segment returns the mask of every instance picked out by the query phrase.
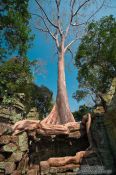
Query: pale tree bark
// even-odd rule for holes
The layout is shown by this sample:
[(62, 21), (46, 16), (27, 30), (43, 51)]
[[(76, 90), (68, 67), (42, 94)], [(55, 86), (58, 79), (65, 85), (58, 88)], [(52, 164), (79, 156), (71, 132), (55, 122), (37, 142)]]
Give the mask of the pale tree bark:
[(61, 42), (60, 47), (58, 53), (58, 76), (57, 89), (57, 93), (56, 102), (54, 106), (52, 111), (51, 112), (48, 116), (48, 117), (43, 120), (44, 123), (53, 124), (64, 124), (69, 122), (73, 122), (75, 121), (73, 116), (70, 110), (68, 99), (68, 97), (66, 88), (65, 73), (65, 68), (64, 55), (65, 51), (64, 46), (64, 39), (62, 39)]

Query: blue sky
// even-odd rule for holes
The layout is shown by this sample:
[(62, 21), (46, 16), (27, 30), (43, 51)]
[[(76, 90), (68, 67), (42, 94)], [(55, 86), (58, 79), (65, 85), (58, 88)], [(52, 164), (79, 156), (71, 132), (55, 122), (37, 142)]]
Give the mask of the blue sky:
[[(57, 56), (55, 47), (54, 43), (51, 38), (46, 36), (45, 34), (41, 33), (35, 29), (35, 25), (33, 21), (30, 21), (31, 29), (32, 27), (32, 32), (35, 36), (35, 39), (34, 39), (32, 48), (28, 51), (28, 55), (31, 60), (36, 59), (42, 60), (45, 64), (44, 68), (45, 72), (44, 74), (34, 74), (35, 80), (34, 80), (36, 84), (40, 85), (44, 85), (48, 87), (51, 91), (52, 89), (54, 101), (55, 101), (55, 99), (57, 91)], [(65, 58), (66, 60), (66, 79), (67, 89), (71, 111), (73, 111), (77, 110), (80, 105), (84, 103), (84, 101), (78, 102), (72, 98), (72, 94), (76, 91), (78, 87), (77, 74), (77, 69), (74, 67), (73, 62), (73, 61), (70, 54), (67, 54)], [(109, 15), (112, 14), (115, 16), (116, 16), (116, 0), (111, 0), (111, 2), (109, 5), (113, 7), (109, 8), (105, 8), (100, 11), (96, 16), (95, 19), (99, 19), (103, 16)], [(35, 3), (34, 0), (30, 0), (29, 10), (33, 13), (36, 13), (37, 8)], [(78, 47), (78, 43), (76, 43), (74, 48), (73, 49), (74, 53), (75, 53)], [(50, 0), (53, 1), (55, 0)]]

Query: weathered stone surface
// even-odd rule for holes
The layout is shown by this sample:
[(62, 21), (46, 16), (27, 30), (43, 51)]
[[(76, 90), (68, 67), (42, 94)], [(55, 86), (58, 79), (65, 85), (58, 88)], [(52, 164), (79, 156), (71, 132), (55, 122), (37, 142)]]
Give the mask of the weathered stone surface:
[(16, 165), (12, 162), (5, 162), (5, 173), (7, 174), (11, 174), (15, 169)]
[(20, 109), (22, 111), (26, 110), (25, 109), (25, 106), (20, 102), (16, 100), (15, 99), (15, 103), (13, 105), (14, 107)]
[(27, 151), (28, 149), (28, 139), (27, 134), (28, 133), (24, 132), (20, 134), (19, 135), (19, 147), (21, 151)]
[(1, 135), (8, 133), (6, 134), (11, 134), (12, 133), (12, 129), (10, 125), (4, 123), (0, 123), (0, 136), (3, 136)]
[(13, 172), (11, 175), (22, 175), (21, 171), (16, 170), (14, 171)]
[(28, 152), (24, 153), (22, 158), (17, 167), (17, 170), (21, 170), (22, 174), (26, 174), (26, 173), (29, 168), (29, 155), (26, 153)]
[(37, 109), (38, 108), (34, 107), (33, 108), (32, 107), (27, 115), (27, 118), (30, 119), (35, 119), (35, 120), (39, 118), (39, 112), (38, 114)]
[(26, 113), (24, 103), (23, 105), (24, 99), (21, 97), (24, 96), (24, 93), (16, 93), (18, 94), (14, 94), (12, 98), (12, 104), (11, 102), (10, 106), (5, 105), (7, 106), (1, 105), (0, 108), (0, 122), (8, 123), (12, 123), (11, 124), (16, 122), (22, 119), (23, 119), (23, 117), (25, 114)]
[[(116, 93), (115, 93), (109, 106), (108, 107), (107, 112), (110, 116), (111, 113), (112, 117), (114, 116), (115, 118), (116, 114)], [(115, 121), (116, 121), (116, 120), (115, 119)]]
[[(104, 117), (105, 117), (104, 123), (107, 135), (107, 137), (109, 144), (108, 144), (111, 151), (112, 157), (113, 157), (113, 161), (116, 162), (116, 92), (115, 95), (114, 95), (110, 104), (108, 107), (107, 113), (106, 113)], [(114, 168), (116, 172), (116, 167), (114, 164), (115, 168)]]
[[(82, 137), (78, 139), (76, 138), (70, 138), (66, 136), (60, 135), (62, 136), (57, 136), (53, 138), (51, 137), (46, 137), (40, 136), (42, 137), (32, 138), (32, 139), (29, 145), (30, 155), (30, 162), (32, 162), (32, 164), (38, 164), (40, 160), (41, 161), (49, 159), (51, 157), (56, 157), (73, 156), (79, 151), (85, 150), (89, 145), (88, 141), (87, 136)], [(35, 151), (36, 149), (36, 153)]]
[(105, 111), (103, 107), (104, 106), (97, 106), (95, 110), (94, 108), (94, 114), (101, 114), (105, 113)]
[[(52, 125), (45, 125), (39, 121), (29, 120), (25, 122), (18, 122), (22, 125), (15, 125), (20, 133), (16, 136), (6, 135), (6, 129), (4, 133), (0, 127), (2, 135), (0, 138), (0, 143), (1, 147), (5, 147), (6, 148), (3, 153), (1, 148), (0, 152), (1, 158), (0, 157), (1, 162), (0, 167), (0, 172), (4, 174), (4, 175), (8, 173), (10, 167), (11, 169), (9, 174), (12, 175), (34, 175), (39, 174), (48, 175), (59, 174), (59, 175), (63, 174), (68, 175), (76, 175), (80, 164), (89, 164), (90, 166), (99, 165), (103, 164), (106, 168), (112, 167), (114, 163), (111, 155), (115, 156), (116, 150), (116, 124), (115, 115), (114, 111), (110, 110), (104, 116), (104, 112), (101, 110), (97, 116), (93, 119), (92, 127), (91, 129), (93, 138), (97, 147), (97, 154), (91, 154), (85, 159), (83, 150), (85, 150), (89, 146), (88, 141), (86, 134), (85, 126), (80, 123), (70, 123), (60, 126), (56, 124), (56, 128)], [(12, 150), (11, 146), (12, 144), (16, 146), (18, 150)], [(16, 162), (16, 168), (14, 162)], [(14, 163), (14, 168), (12, 167)]]
[(15, 107), (16, 110), (17, 108), (20, 113), (24, 111), (25, 111), (25, 107), (23, 103), (25, 98), (25, 94), (23, 93), (16, 93), (15, 95), (14, 93), (13, 107)]
[(0, 155), (0, 162), (4, 161), (5, 159), (5, 158), (1, 153)]
[(14, 171), (16, 166), (15, 165), (13, 162), (0, 162), (0, 169), (5, 171), (5, 175), (13, 173), (13, 171)]
[(5, 145), (0, 149), (4, 152), (14, 152), (18, 149), (16, 145), (12, 143), (10, 143)]
[(110, 89), (107, 93), (103, 95), (104, 100), (106, 101), (107, 105), (111, 105), (110, 104), (114, 95), (116, 91), (116, 77), (115, 77), (112, 82)]
[(0, 162), (0, 170), (5, 169), (5, 163), (4, 162)]
[(12, 109), (8, 107), (0, 107), (0, 121), (6, 123), (14, 123), (18, 121), (22, 118), (21, 115), (22, 114), (17, 114), (16, 110), (14, 110), (16, 109), (12, 107)]
[(11, 116), (12, 111), (10, 111), (10, 109), (6, 107), (0, 107), (0, 117), (4, 117), (9, 118), (10, 114)]
[(76, 132), (69, 133), (69, 138), (79, 138), (83, 136), (84, 136), (85, 132), (84, 131), (80, 132), (81, 131), (74, 131)]
[(23, 152), (19, 151), (15, 151), (17, 152), (13, 152), (12, 154), (8, 159), (8, 161), (13, 162), (18, 162), (22, 159), (23, 155)]
[(79, 169), (80, 165), (76, 164), (78, 165), (74, 164), (69, 164), (67, 165), (56, 168), (57, 167), (50, 167), (50, 168), (49, 172), (53, 174), (54, 173), (58, 174), (59, 173), (67, 173), (67, 172), (71, 173), (72, 171), (73, 174), (77, 173), (77, 172)]
[(98, 153), (100, 163), (101, 161), (102, 163), (102, 165), (107, 169), (114, 169), (114, 160), (113, 156), (115, 153), (115, 151), (112, 155), (112, 149), (110, 140), (111, 136), (109, 138), (108, 134), (107, 129), (109, 128), (110, 130), (111, 133), (112, 129), (108, 127), (111, 125), (107, 126), (109, 125), (106, 126), (105, 122), (106, 120), (105, 115), (101, 115), (103, 116), (96, 116), (96, 118), (93, 122), (92, 127), (92, 135), (94, 142), (96, 145), (96, 149)]
[(8, 144), (11, 140), (11, 136), (7, 135), (2, 135), (4, 136), (0, 136), (0, 144)]
[(38, 175), (38, 173), (39, 173), (37, 169), (31, 169), (27, 171), (27, 175)]

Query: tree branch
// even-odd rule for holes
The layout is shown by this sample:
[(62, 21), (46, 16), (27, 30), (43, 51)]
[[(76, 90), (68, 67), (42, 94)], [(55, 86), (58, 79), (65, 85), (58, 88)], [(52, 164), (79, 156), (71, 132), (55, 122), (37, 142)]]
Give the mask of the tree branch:
[(48, 33), (48, 30), (44, 30), (43, 28), (35, 27), (35, 29), (39, 30), (39, 31)]
[(66, 29), (65, 35), (65, 39), (67, 36), (72, 22), (73, 16), (73, 10), (75, 2), (75, 0), (71, 0), (70, 5), (72, 2), (71, 9), (71, 14), (69, 24)]
[(43, 16), (40, 16), (42, 15), (32, 13), (32, 15), (34, 15), (40, 18), (43, 22), (47, 30), (46, 30), (42, 28), (37, 27), (36, 29), (37, 29), (42, 32), (46, 32), (46, 33), (50, 34), (51, 37), (55, 40), (57, 48), (59, 47), (59, 44), (57, 35), (53, 34), (50, 30), (46, 23), (46, 22)]
[(74, 24), (71, 23), (72, 26), (78, 26), (83, 25), (88, 23), (90, 19), (96, 15), (96, 13), (100, 12), (99, 11), (103, 6), (105, 2), (105, 0), (103, 0), (103, 1), (99, 8), (84, 22), (79, 24), (76, 23)]
[(67, 46), (66, 45), (64, 51), (65, 53), (68, 48), (69, 50), (69, 47), (79, 39), (81, 39), (81, 37), (76, 37), (75, 39), (70, 42)]
[(90, 1), (91, 0), (87, 0), (81, 4), (75, 12), (72, 17), (73, 18), (74, 18), (82, 7), (85, 6), (86, 3)]
[(58, 26), (56, 25), (50, 20), (45, 11), (38, 1), (36, 0), (35, 1), (39, 7), (41, 11), (42, 11), (46, 18), (49, 23), (54, 27), (58, 29)]
[(74, 56), (72, 50), (69, 48), (66, 50), (69, 51), (71, 55), (73, 61)]
[(62, 36), (62, 32), (60, 22), (60, 2), (62, 1), (58, 0), (55, 0), (57, 8), (57, 24), (60, 35)]

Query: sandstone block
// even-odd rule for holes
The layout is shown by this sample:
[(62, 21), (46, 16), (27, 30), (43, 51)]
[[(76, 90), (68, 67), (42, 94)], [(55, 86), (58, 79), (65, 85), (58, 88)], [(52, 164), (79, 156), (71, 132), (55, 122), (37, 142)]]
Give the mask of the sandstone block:
[(3, 151), (1, 152), (14, 152), (18, 149), (16, 145), (12, 143), (10, 143), (8, 144), (3, 146), (1, 150)]
[(20, 134), (19, 137), (19, 147), (21, 151), (27, 151), (28, 149), (28, 139), (27, 134), (28, 133), (24, 132)]
[(17, 162), (21, 160), (23, 156), (23, 152), (19, 151), (15, 151), (17, 152), (13, 152), (12, 154), (8, 159), (8, 161), (13, 162)]
[(0, 162), (4, 161), (5, 159), (5, 158), (1, 153), (0, 155)]
[(38, 174), (38, 170), (36, 169), (30, 169), (32, 170), (28, 170), (27, 175), (37, 175)]
[(4, 135), (0, 137), (0, 144), (8, 144), (11, 140), (11, 136), (8, 135)]
[(16, 165), (15, 167), (15, 163), (11, 162), (0, 162), (0, 170), (5, 170), (5, 175), (13, 173), (13, 170), (14, 172)]

